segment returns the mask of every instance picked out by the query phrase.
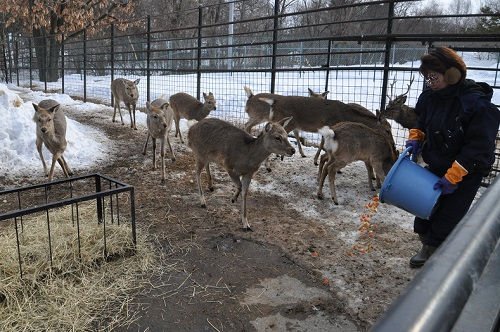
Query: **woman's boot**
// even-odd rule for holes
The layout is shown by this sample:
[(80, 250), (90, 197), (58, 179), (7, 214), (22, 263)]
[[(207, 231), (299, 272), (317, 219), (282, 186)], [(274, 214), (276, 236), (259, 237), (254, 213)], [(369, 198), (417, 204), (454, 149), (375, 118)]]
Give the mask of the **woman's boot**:
[(411, 257), (410, 262), (410, 267), (417, 268), (418, 268), (424, 265), (424, 264), (430, 257), (434, 252), (437, 248), (429, 245), (427, 245), (423, 244), (422, 248), (421, 249), (415, 256)]

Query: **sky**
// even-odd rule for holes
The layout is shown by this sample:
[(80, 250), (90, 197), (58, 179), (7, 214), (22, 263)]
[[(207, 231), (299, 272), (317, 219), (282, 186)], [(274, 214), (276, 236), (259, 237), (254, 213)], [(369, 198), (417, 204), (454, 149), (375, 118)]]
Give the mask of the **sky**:
[[(21, 175), (27, 176), (32, 175), (43, 177), (43, 168), (35, 146), (35, 124), (32, 119), (34, 114), (34, 109), (32, 104), (48, 98), (56, 100), (65, 108), (69, 107), (80, 113), (98, 113), (107, 112), (110, 119), (112, 115), (112, 107), (75, 100), (66, 94), (48, 94), (41, 92), (37, 92), (11, 85), (0, 83), (0, 115), (2, 119), (0, 123), (0, 178)], [(67, 137), (68, 145), (64, 155), (71, 168), (77, 171), (86, 169), (107, 158), (113, 143), (107, 138), (105, 134), (97, 129), (67, 118)], [(244, 110), (245, 97), (242, 85), (251, 85), (255, 93), (262, 92), (253, 80), (250, 72), (248, 77), (244, 80), (238, 77), (231, 76), (226, 79), (227, 85), (222, 86), (226, 91), (213, 91), (216, 97), (221, 94), (226, 96), (222, 99), (217, 99), (217, 116), (221, 117), (227, 109), (229, 100), (238, 99), (239, 107)], [(108, 80), (99, 77), (89, 84), (93, 87), (87, 94), (87, 98), (110, 96)], [(487, 67), (495, 68), (497, 64), (496, 59), (489, 59), (485, 57), (469, 56), (464, 59), (469, 67), (481, 65)], [(471, 71), (467, 74), (473, 78), (494, 85), (495, 72), (477, 72)], [(70, 76), (65, 79), (66, 91), (70, 93), (81, 90), (81, 83)], [(137, 123), (139, 127), (145, 128), (146, 116), (143, 112), (137, 112)], [(45, 158), (50, 168), (51, 154), (43, 147)], [(496, 104), (500, 104), (500, 90), (494, 94), (493, 100)], [(129, 124), (129, 118), (127, 110), (122, 110), (125, 123)], [(152, 91), (151, 95), (155, 98), (163, 94), (164, 91)], [(227, 96), (227, 91), (237, 91), (239, 96), (231, 97)], [(311, 81), (309, 86), (314, 87), (320, 86), (324, 83)], [(143, 92), (138, 104), (145, 104), (145, 97)], [(298, 92), (291, 90), (282, 94), (295, 94)], [(354, 87), (357, 84), (347, 84), (347, 89)], [(331, 91), (329, 97), (336, 100), (335, 95)], [(183, 128), (187, 128), (187, 123), (182, 121)], [(416, 66), (407, 63), (401, 66)], [(289, 89), (296, 89), (292, 83)], [(71, 87), (71, 82), (75, 82), (75, 87)], [(367, 91), (374, 86), (366, 86)], [(194, 94), (194, 90), (185, 92)], [(60, 171), (57, 164), (56, 173)], [(90, 76), (87, 81), (93, 81)], [(304, 81), (308, 78), (298, 78)], [(161, 84), (151, 86), (159, 86), (161, 90)], [(307, 91), (302, 91), (305, 96)]]

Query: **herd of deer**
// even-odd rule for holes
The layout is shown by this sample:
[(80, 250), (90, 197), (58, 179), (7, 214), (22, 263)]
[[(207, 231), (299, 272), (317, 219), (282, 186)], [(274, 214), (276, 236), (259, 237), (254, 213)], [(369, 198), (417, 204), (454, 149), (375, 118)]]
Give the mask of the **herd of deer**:
[[(384, 110), (375, 114), (358, 104), (326, 99), (327, 92), (318, 94), (309, 89), (309, 97), (280, 95), (269, 93), (253, 94), (249, 87), (245, 87), (247, 98), (245, 110), (249, 117), (244, 130), (219, 119), (206, 117), (217, 107), (213, 93), (203, 94), (204, 103), (185, 93), (176, 93), (167, 100), (161, 98), (146, 103), (147, 125), (147, 138), (142, 152), (144, 156), (151, 136), (153, 148), (153, 169), (156, 169), (156, 140), (160, 140), (161, 182), (165, 183), (165, 140), (168, 145), (172, 162), (175, 157), (169, 138), (171, 127), (175, 122), (175, 136), (184, 144), (179, 124), (181, 118), (199, 121), (188, 130), (188, 144), (194, 154), (197, 185), (202, 207), (207, 207), (200, 177), (201, 171), (205, 168), (208, 179), (208, 188), (213, 191), (212, 179), (209, 167), (209, 162), (215, 162), (225, 169), (236, 186), (236, 191), (232, 197), (232, 203), (242, 194), (241, 218), (244, 230), (250, 230), (246, 210), (246, 198), (251, 179), (262, 163), (272, 154), (292, 156), (295, 151), (288, 139), (288, 132), (293, 131), (296, 139), (299, 152), (305, 158), (299, 138), (299, 131), (314, 132), (322, 135), (322, 140), (314, 161), (316, 165), (321, 151), (325, 151), (319, 162), (317, 198), (323, 199), (322, 189), (325, 178), (329, 176), (331, 196), (335, 204), (339, 204), (335, 189), (335, 175), (348, 164), (359, 160), (365, 163), (368, 174), (369, 189), (375, 190), (372, 181), (375, 176), (378, 188), (397, 157), (397, 153), (391, 130), (391, 124), (385, 119), (393, 119), (407, 129), (415, 126), (416, 116), (413, 108), (404, 105), (411, 81), (407, 91), (390, 102)], [(56, 161), (60, 164), (66, 177), (71, 176), (72, 172), (63, 156), (66, 145), (66, 118), (58, 102), (49, 99), (33, 105), (35, 112), (33, 119), (36, 123), (36, 146), (43, 164), (45, 175), (52, 181)], [(124, 124), (119, 104), (124, 103), (130, 114), (131, 128), (136, 129), (135, 112), (139, 95), (137, 86), (139, 82), (118, 78), (111, 83), (114, 106), (113, 123), (118, 109), (122, 125)], [(42, 154), (42, 143), (53, 154), (49, 173)], [(257, 137), (251, 135), (253, 126), (267, 122), (262, 131)], [(266, 162), (269, 171), (271, 166)]]

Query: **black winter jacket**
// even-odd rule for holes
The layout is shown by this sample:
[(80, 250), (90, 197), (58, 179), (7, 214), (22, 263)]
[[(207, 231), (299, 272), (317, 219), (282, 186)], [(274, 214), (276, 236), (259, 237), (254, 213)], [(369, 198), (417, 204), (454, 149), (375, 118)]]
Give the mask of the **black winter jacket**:
[(423, 91), (417, 102), (415, 110), (419, 116), (417, 128), (425, 133), (425, 139), (422, 151), (422, 156), (432, 172), (439, 176), (443, 176), (455, 159), (470, 173), (479, 172), (487, 176), (494, 161), (495, 142), (500, 122), (500, 112), (491, 102), (493, 92), (491, 87), (485, 83), (478, 83), (467, 79), (461, 83), (436, 91), (430, 89)]

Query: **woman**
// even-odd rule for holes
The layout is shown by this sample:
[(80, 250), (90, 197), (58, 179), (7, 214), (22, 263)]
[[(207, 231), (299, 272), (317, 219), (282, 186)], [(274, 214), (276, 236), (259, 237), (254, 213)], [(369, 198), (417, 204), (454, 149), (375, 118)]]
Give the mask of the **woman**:
[(487, 176), (494, 161), (495, 139), (499, 128), (500, 112), (491, 102), (493, 92), (490, 86), (485, 83), (477, 83), (466, 78), (466, 66), (463, 60), (454, 50), (444, 47), (438, 47), (421, 58), (420, 72), (423, 76), (428, 87), (419, 97), (415, 110), (419, 117), (417, 128), (410, 129), (409, 137), (406, 146), (412, 146), (412, 158), (416, 157), (420, 152), (430, 171), (440, 177), (434, 187), (443, 191), (436, 209), (427, 221), (416, 216), (414, 222), (414, 230), (418, 235), (423, 245), (421, 249), (410, 261), (410, 267), (421, 267), (437, 248), (446, 238), (467, 212), (480, 186), (483, 176)]

